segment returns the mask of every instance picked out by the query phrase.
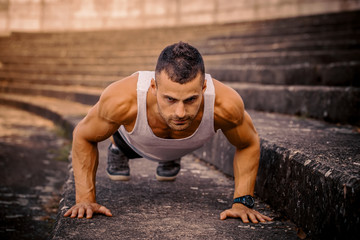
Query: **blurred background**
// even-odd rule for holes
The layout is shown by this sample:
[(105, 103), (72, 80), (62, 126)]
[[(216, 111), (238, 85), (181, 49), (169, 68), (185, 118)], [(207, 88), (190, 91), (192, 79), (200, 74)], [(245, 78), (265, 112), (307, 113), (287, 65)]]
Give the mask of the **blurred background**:
[(180, 26), (199, 24), (205, 24), (224, 23), (284, 18), (326, 13), (331, 13), (360, 9), (360, 3), (356, 0), (319, 0), (315, 1), (307, 0), (258, 0), (254, 1), (238, 0), (229, 0), (225, 1), (213, 0), (104, 0), (0, 0), (0, 32), (15, 31), (49, 31), (111, 29), (138, 28), (151, 27)]
[[(63, 185), (68, 176), (68, 156), (71, 146), (71, 133), (75, 125), (97, 101), (103, 89), (111, 83), (140, 70), (154, 70), (158, 54), (166, 46), (179, 41), (187, 42), (199, 49), (204, 58), (206, 72), (235, 89), (243, 98), (246, 109), (253, 111), (254, 121), (262, 138), (268, 137), (269, 160), (279, 152), (275, 146), (313, 151), (310, 156), (330, 168), (311, 171), (302, 163), (303, 174), (299, 174), (298, 186), (291, 185), (296, 181), (288, 173), (297, 173), (298, 167), (278, 175), (274, 169), (281, 169), (282, 159), (291, 162), (287, 153), (279, 161), (280, 167), (273, 162), (271, 166), (261, 165), (256, 191), (258, 195), (283, 212), (307, 233), (334, 235), (354, 231), (359, 224), (358, 206), (354, 205), (359, 198), (360, 148), (359, 144), (360, 104), (360, 0), (114, 0), (0, 0), (0, 235), (11, 238), (46, 239), (56, 218)], [(223, 140), (226, 151), (205, 155), (201, 149), (198, 155), (228, 175), (232, 174), (231, 152)], [(287, 204), (279, 203), (279, 194), (288, 200)], [(337, 171), (337, 177), (330, 181), (328, 176)], [(319, 184), (329, 192), (319, 192)], [(274, 192), (270, 186), (278, 186)], [(319, 196), (327, 196), (319, 202)], [(329, 213), (327, 209), (336, 209)]]

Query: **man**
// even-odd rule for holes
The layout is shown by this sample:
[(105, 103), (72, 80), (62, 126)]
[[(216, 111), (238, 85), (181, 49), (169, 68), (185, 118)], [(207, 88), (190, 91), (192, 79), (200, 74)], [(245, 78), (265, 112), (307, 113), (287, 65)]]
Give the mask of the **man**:
[(271, 221), (271, 219), (252, 209), (254, 203), (252, 198), (258, 168), (260, 151), (259, 139), (250, 117), (244, 110), (244, 104), (238, 93), (205, 73), (203, 60), (198, 50), (182, 41), (165, 48), (159, 56), (155, 72), (139, 72), (112, 84), (104, 90), (98, 103), (91, 109), (87, 115), (77, 126), (74, 131), (72, 151), (72, 162), (74, 171), (76, 191), (76, 205), (67, 211), (64, 216), (83, 218), (86, 213), (86, 218), (91, 218), (94, 212), (112, 216), (109, 209), (96, 203), (95, 190), (95, 178), (98, 162), (97, 142), (103, 141), (113, 135), (113, 144), (109, 147), (108, 166), (107, 172), (113, 180), (127, 180), (131, 177), (128, 165), (128, 159), (142, 156), (159, 162), (156, 175), (158, 180), (174, 180), (180, 169), (180, 157), (191, 152), (202, 145), (214, 135), (219, 128), (236, 148), (234, 159), (234, 173), (235, 181), (234, 202), (231, 209), (226, 210), (219, 215), (222, 220), (228, 217), (238, 217), (247, 223), (250, 219), (253, 223)]

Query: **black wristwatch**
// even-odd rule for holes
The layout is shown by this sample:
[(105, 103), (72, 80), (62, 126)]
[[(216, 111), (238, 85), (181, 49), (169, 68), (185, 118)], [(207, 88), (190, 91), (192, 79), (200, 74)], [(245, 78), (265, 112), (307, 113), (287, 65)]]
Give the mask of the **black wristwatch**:
[(254, 206), (255, 201), (253, 197), (250, 195), (244, 195), (246, 196), (239, 197), (234, 199), (233, 203), (240, 203), (244, 205), (249, 208), (253, 208)]

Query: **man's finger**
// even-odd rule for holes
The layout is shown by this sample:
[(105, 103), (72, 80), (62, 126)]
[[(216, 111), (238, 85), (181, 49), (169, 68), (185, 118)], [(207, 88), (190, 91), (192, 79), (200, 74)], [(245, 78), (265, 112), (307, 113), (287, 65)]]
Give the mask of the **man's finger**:
[(234, 218), (241, 217), (235, 213), (231, 210), (228, 209), (228, 210), (223, 211), (220, 215), (220, 219), (223, 220), (224, 220), (228, 217)]
[(87, 208), (86, 213), (86, 218), (88, 219), (92, 218), (93, 214), (93, 210), (91, 208)]
[(112, 216), (112, 215), (110, 211), (110, 210), (103, 206), (101, 206), (98, 210), (98, 211), (96, 212), (101, 213), (107, 216)]
[(240, 216), (241, 220), (242, 218), (243, 223), (249, 223), (248, 215), (246, 213), (242, 213)]
[(273, 219), (267, 216), (263, 215), (262, 214), (263, 219), (265, 219), (267, 221), (273, 221)]
[(85, 210), (83, 207), (80, 207), (78, 213), (78, 218), (83, 218)]
[(257, 217), (252, 213), (249, 213), (248, 215), (250, 219), (252, 222), (253, 223), (258, 223)]
[(75, 218), (77, 216), (78, 210), (79, 209), (75, 208), (73, 210), (72, 208), (72, 213), (70, 217), (73, 218)]
[(64, 217), (67, 217), (71, 215), (72, 211), (72, 209), (69, 209), (64, 215)]
[(255, 216), (257, 217), (257, 219), (261, 222), (266, 222), (266, 221), (263, 217), (263, 215), (259, 214)]
[(227, 218), (226, 211), (222, 211), (224, 212), (221, 212), (220, 217), (221, 220), (225, 220)]

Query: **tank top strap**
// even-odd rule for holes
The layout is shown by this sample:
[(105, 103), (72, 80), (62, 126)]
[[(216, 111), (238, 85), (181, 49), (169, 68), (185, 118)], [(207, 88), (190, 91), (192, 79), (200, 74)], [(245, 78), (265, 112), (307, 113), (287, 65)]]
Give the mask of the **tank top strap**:
[(147, 119), (147, 105), (146, 101), (147, 97), (147, 93), (152, 79), (155, 78), (155, 72), (153, 71), (141, 71), (137, 72), (139, 73), (137, 85), (137, 102), (138, 112), (136, 122), (134, 128), (132, 132), (136, 131), (135, 130), (141, 134), (150, 134), (150, 132)]
[(155, 72), (153, 71), (140, 71), (136, 73), (139, 73), (137, 85), (137, 91), (145, 91), (147, 92), (150, 85), (152, 79), (155, 79)]

